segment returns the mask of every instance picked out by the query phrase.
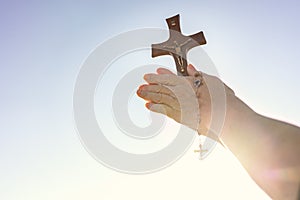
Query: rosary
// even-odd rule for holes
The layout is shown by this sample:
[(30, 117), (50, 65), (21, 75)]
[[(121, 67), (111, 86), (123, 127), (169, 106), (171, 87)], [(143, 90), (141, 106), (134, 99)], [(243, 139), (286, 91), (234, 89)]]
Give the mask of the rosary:
[[(179, 14), (170, 18), (166, 19), (169, 29), (169, 39), (163, 43), (157, 44), (152, 44), (152, 57), (156, 57), (164, 55), (171, 55), (175, 62), (178, 76), (188, 76), (187, 67), (187, 52), (194, 47), (206, 44), (206, 40), (202, 31), (192, 35), (186, 36), (181, 33), (180, 25)], [(197, 94), (197, 90), (203, 83), (202, 73), (196, 73), (194, 76), (194, 86), (196, 89), (196, 96)], [(195, 153), (199, 153), (199, 159), (203, 159), (203, 154), (208, 151), (203, 148), (201, 135), (199, 135), (199, 149), (194, 151)]]

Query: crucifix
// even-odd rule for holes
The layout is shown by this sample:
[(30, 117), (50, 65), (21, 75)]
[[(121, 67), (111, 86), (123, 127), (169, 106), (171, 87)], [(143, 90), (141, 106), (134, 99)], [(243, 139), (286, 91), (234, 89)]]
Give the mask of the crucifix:
[(175, 61), (177, 70), (177, 74), (183, 76), (188, 76), (187, 69), (187, 54), (190, 49), (197, 46), (206, 44), (206, 41), (204, 35), (202, 31), (192, 35), (188, 36), (182, 35), (180, 27), (179, 14), (170, 18), (166, 19), (169, 29), (169, 39), (166, 41), (162, 43), (158, 44), (152, 44), (152, 57), (156, 57), (164, 55), (171, 55)]

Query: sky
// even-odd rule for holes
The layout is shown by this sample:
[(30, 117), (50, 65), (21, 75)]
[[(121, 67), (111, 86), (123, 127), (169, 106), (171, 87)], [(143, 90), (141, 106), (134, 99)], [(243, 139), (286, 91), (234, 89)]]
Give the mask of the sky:
[[(128, 31), (145, 28), (166, 28), (165, 18), (181, 14), (181, 27), (184, 34), (190, 34), (203, 30), (208, 43), (202, 47), (214, 63), (221, 79), (235, 91), (236, 95), (257, 112), (267, 116), (300, 125), (300, 96), (298, 92), (300, 88), (300, 42), (299, 13), (300, 3), (295, 0), (279, 1), (263, 0), (243, 1), (233, 0), (225, 1), (177, 1), (115, 1), (12, 1), (0, 1), (0, 130), (0, 199), (12, 200), (67, 199), (158, 199), (268, 199), (267, 195), (256, 185), (230, 152), (219, 146), (204, 161), (199, 161), (191, 149), (174, 164), (158, 172), (145, 175), (130, 175), (117, 172), (100, 164), (85, 149), (77, 133), (73, 113), (73, 93), (76, 79), (84, 62), (95, 48), (109, 39)], [(149, 60), (157, 64), (167, 60), (172, 66), (172, 58), (151, 59), (148, 48), (137, 57), (126, 55), (115, 63), (121, 65), (125, 63), (136, 65), (149, 64)], [(138, 112), (148, 114), (142, 106), (143, 102), (133, 96), (133, 103), (129, 104), (131, 109), (139, 108)], [(106, 90), (111, 83), (117, 83), (118, 79), (110, 74), (107, 79)], [(96, 111), (98, 118), (110, 118), (107, 113)], [(120, 139), (115, 142), (123, 147), (128, 146), (128, 141)], [(138, 117), (138, 123), (147, 124), (147, 117)], [(195, 66), (201, 70), (206, 66)], [(112, 130), (117, 126), (111, 123)], [(127, 68), (121, 68), (125, 74)]]

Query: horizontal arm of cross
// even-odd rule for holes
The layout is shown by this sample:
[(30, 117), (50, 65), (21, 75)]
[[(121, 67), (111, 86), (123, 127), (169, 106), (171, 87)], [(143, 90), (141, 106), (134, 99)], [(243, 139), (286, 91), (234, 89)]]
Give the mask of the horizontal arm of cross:
[(195, 34), (189, 36), (192, 40), (190, 46), (189, 44), (189, 49), (193, 48), (197, 46), (206, 44), (207, 43), (205, 37), (204, 38), (204, 34), (201, 30), (201, 32), (199, 32)]
[(152, 57), (155, 57), (164, 55), (168, 55), (170, 54), (170, 50), (163, 47), (168, 45), (168, 43), (166, 42), (163, 43), (157, 44), (153, 44), (151, 45), (152, 49)]

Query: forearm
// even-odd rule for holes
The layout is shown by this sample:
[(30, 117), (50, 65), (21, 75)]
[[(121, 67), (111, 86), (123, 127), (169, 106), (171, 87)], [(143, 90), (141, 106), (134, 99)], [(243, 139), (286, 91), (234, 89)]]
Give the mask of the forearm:
[(227, 116), (221, 138), (226, 145), (239, 160), (257, 184), (274, 199), (294, 199), (297, 193), (300, 176), (300, 155), (300, 129), (292, 125), (265, 117), (257, 114), (241, 101), (232, 95), (228, 101), (230, 105), (228, 107)]

